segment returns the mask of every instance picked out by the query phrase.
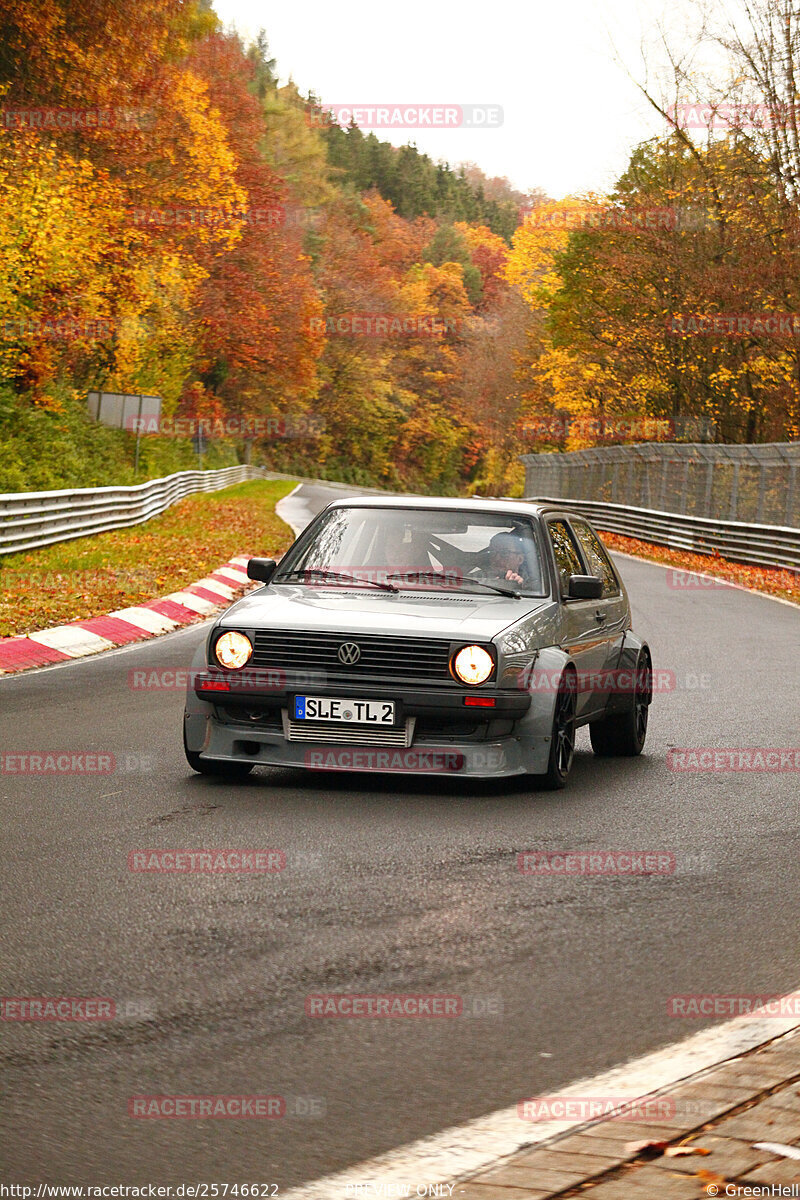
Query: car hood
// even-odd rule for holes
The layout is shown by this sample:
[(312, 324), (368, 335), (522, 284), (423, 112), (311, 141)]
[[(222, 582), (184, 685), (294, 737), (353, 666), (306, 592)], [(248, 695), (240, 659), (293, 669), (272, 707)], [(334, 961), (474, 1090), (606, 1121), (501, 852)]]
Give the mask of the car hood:
[(279, 585), (261, 588), (236, 602), (219, 618), (219, 625), (229, 628), (287, 629), (322, 631), (331, 630), (341, 633), (442, 637), (488, 640), (533, 611), (550, 603), (545, 597), (514, 598), (488, 594), (399, 592), (321, 588), (306, 586)]

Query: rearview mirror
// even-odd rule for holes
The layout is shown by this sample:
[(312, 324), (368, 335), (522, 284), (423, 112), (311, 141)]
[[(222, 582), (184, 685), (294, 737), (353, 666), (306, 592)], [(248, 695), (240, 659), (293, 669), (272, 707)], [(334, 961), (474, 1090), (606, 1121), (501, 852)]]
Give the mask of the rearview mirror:
[(252, 558), (248, 560), (247, 569), (247, 574), (248, 578), (264, 583), (268, 583), (271, 579), (276, 569), (276, 561), (272, 559), (256, 558)]
[(589, 575), (571, 575), (569, 579), (568, 598), (573, 599), (601, 599), (603, 590), (603, 582), (601, 578)]

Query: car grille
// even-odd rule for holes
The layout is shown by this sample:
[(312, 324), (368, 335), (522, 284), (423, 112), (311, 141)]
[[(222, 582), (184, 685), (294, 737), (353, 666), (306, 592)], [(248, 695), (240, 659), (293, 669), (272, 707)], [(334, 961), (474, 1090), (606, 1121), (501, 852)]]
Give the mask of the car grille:
[[(434, 685), (455, 684), (449, 672), (450, 640), (323, 632), (256, 630), (251, 664), (255, 667), (270, 667), (293, 671), (323, 671), (344, 680), (373, 680), (377, 682), (405, 680)], [(354, 642), (360, 648), (360, 658), (355, 664), (343, 664), (338, 657), (338, 649), (344, 642)]]
[(369, 727), (345, 725), (341, 723), (327, 724), (293, 720), (285, 713), (284, 720), (284, 730), (287, 741), (301, 742), (342, 744), (352, 746), (410, 747), (412, 743), (414, 724), (414, 718), (407, 718), (402, 727), (373, 729)]

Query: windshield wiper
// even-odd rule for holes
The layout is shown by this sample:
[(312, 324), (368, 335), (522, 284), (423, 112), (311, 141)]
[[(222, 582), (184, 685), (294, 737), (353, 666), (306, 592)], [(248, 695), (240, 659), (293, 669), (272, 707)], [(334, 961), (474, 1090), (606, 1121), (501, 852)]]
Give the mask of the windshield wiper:
[(515, 590), (497, 585), (469, 576), (462, 576), (458, 583), (454, 579), (452, 573), (442, 572), (417, 571), (403, 572), (398, 571), (390, 574), (387, 578), (419, 579), (423, 577), (427, 579), (436, 579), (447, 583), (456, 588), (465, 583), (469, 583), (484, 587), (496, 593), (518, 599), (522, 594)]
[(399, 592), (398, 588), (387, 582), (386, 583), (373, 579), (362, 579), (346, 573), (316, 568), (307, 568), (289, 572), (272, 580), (279, 583), (287, 579), (301, 577), (308, 582), (305, 578), (310, 575), (322, 576), (326, 579), (335, 579), (359, 585), (368, 584), (393, 593)]

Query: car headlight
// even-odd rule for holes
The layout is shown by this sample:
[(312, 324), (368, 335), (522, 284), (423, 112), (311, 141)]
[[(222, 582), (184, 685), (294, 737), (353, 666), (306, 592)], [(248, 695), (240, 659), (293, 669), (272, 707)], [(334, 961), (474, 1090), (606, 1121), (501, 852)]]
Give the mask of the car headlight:
[(475, 645), (471, 645), (462, 648), (455, 656), (453, 663), (454, 672), (461, 681), (469, 685), (476, 685), (484, 682), (491, 674), (494, 668), (494, 662), (491, 655), (482, 647)]
[(223, 634), (217, 641), (215, 645), (215, 654), (218, 661), (223, 667), (230, 669), (240, 668), (245, 665), (252, 655), (253, 647), (249, 638), (240, 632), (230, 631)]

